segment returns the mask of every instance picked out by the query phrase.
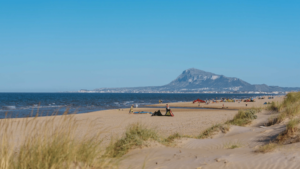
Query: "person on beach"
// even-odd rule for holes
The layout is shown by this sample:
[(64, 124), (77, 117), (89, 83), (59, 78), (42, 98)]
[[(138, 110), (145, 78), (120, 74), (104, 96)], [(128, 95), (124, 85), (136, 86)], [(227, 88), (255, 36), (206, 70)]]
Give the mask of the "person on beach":
[(131, 107), (129, 111), (129, 114), (133, 114), (133, 111), (134, 105), (131, 105)]
[(168, 104), (166, 104), (166, 112), (170, 111), (170, 109)]

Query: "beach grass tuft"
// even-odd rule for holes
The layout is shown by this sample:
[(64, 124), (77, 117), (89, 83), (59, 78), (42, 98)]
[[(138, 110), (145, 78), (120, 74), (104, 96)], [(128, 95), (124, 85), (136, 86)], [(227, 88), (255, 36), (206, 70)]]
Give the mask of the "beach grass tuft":
[(280, 116), (272, 116), (269, 118), (268, 119), (267, 124), (266, 122), (265, 126), (271, 126), (279, 123), (284, 120), (284, 117), (283, 117), (279, 115)]
[(286, 126), (286, 130), (282, 132), (282, 133), (277, 136), (276, 141), (281, 144), (282, 144), (289, 140), (294, 140), (293, 137), (295, 137), (296, 134), (299, 129), (298, 127), (300, 123), (300, 119), (296, 118), (298, 119), (291, 119)]
[(110, 145), (107, 147), (106, 152), (106, 156), (109, 157), (120, 157), (127, 153), (129, 150), (135, 147), (142, 147), (143, 143), (148, 140), (154, 140), (159, 142), (160, 138), (155, 130), (147, 128), (146, 126), (140, 123), (134, 123), (130, 125), (129, 125), (123, 137), (115, 142), (112, 141)]
[(208, 138), (213, 136), (213, 134), (217, 133), (215, 132), (221, 131), (223, 133), (227, 133), (225, 132), (229, 131), (230, 127), (229, 125), (223, 124), (216, 124), (212, 126), (204, 131), (199, 135), (198, 134), (197, 138), (202, 139)]
[[(87, 127), (87, 130), (79, 136), (75, 134), (77, 129), (78, 123), (74, 117), (74, 115), (64, 115), (60, 116), (53, 116), (37, 120), (37, 117), (33, 118), (25, 118), (17, 120), (13, 119), (4, 119), (0, 120), (1, 143), (0, 148), (1, 168), (6, 169), (38, 169), (75, 168), (99, 168), (113, 166), (111, 161), (102, 157), (103, 151), (100, 146), (102, 142), (100, 138), (101, 132), (91, 133), (90, 134), (91, 128)], [(19, 138), (15, 138), (16, 134)], [(12, 124), (17, 123), (16, 126)]]
[(275, 103), (273, 100), (269, 106), (268, 105), (266, 109), (268, 110), (275, 111), (279, 111), (281, 108), (281, 104)]
[(242, 144), (239, 142), (228, 142), (230, 143), (226, 143), (224, 144), (224, 148), (229, 149), (233, 149), (242, 147)]
[(183, 136), (178, 133), (175, 133), (171, 135), (165, 139), (164, 140), (163, 144), (168, 145), (169, 145), (175, 141), (173, 140), (179, 139), (183, 137), (185, 136)]
[(274, 143), (270, 143), (260, 146), (259, 147), (255, 152), (262, 153), (266, 153), (274, 151), (278, 146), (278, 144)]
[(230, 124), (240, 126), (244, 126), (251, 123), (252, 121), (253, 120), (257, 118), (256, 114), (258, 110), (254, 109), (249, 109), (247, 110), (239, 110), (237, 114), (236, 114), (232, 120), (225, 122), (228, 124)]
[(275, 104), (273, 101), (270, 107), (269, 105), (269, 110), (274, 110), (280, 112), (280, 113), (277, 118), (278, 119), (274, 118), (274, 121), (270, 123), (272, 123), (276, 122), (277, 124), (282, 122), (283, 121), (287, 118), (292, 118), (299, 115), (300, 111), (300, 92), (291, 92), (293, 93), (288, 93), (282, 104)]

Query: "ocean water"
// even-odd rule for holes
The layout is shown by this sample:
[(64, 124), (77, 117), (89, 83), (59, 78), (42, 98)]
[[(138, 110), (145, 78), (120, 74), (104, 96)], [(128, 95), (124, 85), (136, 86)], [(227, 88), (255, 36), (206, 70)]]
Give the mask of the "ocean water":
[(0, 118), (7, 118), (26, 117), (35, 116), (38, 111), (38, 116), (44, 116), (51, 115), (54, 113), (60, 115), (64, 113), (68, 109), (70, 113), (84, 113), (102, 110), (111, 109), (128, 108), (133, 104), (143, 108), (144, 105), (157, 104), (159, 100), (163, 100), (163, 103), (176, 102), (183, 102), (192, 101), (199, 98), (205, 100), (205, 99), (228, 98), (236, 99), (254, 97), (261, 96), (256, 94), (164, 94), (124, 93), (120, 94), (110, 93), (0, 93)]

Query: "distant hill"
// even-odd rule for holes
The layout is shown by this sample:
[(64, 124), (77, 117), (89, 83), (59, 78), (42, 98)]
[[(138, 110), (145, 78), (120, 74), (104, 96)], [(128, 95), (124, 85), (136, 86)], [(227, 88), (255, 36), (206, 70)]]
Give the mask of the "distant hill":
[(122, 88), (103, 88), (95, 89), (95, 91), (102, 92), (203, 92), (207, 91), (224, 92), (233, 92), (231, 91), (240, 92), (251, 92), (249, 91), (258, 92), (277, 92), (296, 91), (300, 91), (300, 87), (291, 88), (287, 87), (269, 86), (264, 84), (258, 85), (253, 85), (238, 78), (232, 77), (227, 77), (223, 75), (218, 75), (213, 73), (207, 72), (197, 69), (192, 68), (182, 72), (177, 78), (168, 84), (163, 86), (138, 87)]

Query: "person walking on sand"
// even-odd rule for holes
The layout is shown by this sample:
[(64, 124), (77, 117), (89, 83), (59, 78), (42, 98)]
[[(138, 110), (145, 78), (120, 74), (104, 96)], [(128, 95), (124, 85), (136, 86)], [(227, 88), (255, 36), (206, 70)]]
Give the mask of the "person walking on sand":
[(131, 105), (131, 107), (129, 111), (129, 114), (133, 114), (133, 109), (134, 105)]

